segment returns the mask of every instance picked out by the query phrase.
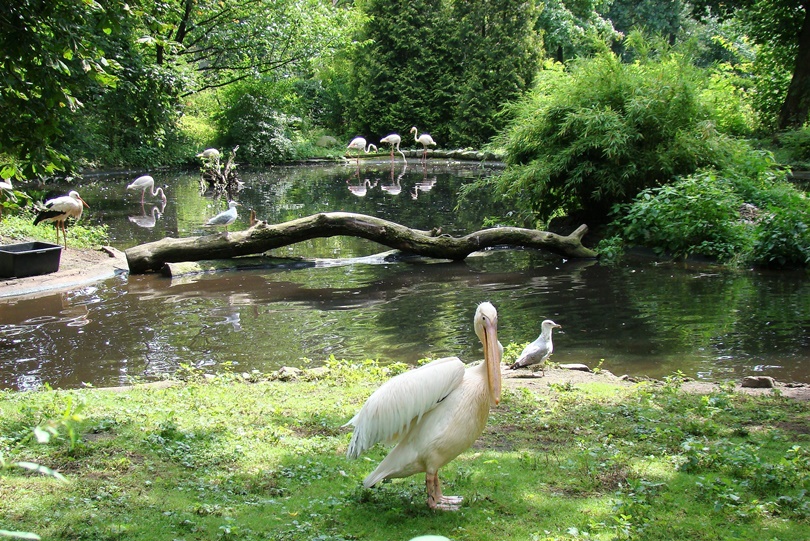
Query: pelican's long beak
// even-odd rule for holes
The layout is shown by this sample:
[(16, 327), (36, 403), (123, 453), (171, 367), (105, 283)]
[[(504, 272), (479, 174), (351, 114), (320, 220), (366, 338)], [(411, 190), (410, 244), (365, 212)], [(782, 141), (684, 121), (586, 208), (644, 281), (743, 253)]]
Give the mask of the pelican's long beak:
[(489, 388), (492, 405), (498, 405), (501, 398), (501, 366), (502, 354), (499, 342), (497, 336), (497, 321), (491, 321), (488, 319), (484, 319), (484, 350), (485, 362), (487, 367)]

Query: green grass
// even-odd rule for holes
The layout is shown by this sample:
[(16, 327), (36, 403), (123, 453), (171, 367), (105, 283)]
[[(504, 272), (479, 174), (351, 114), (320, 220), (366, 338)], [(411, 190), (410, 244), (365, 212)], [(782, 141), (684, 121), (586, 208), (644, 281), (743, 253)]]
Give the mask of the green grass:
[[(0, 447), (6, 466), (0, 473), (0, 529), (38, 533), (43, 539), (404, 540), (425, 533), (443, 534), (455, 540), (573, 540), (577, 539), (710, 540), (805, 540), (810, 538), (810, 453), (807, 449), (810, 418), (806, 405), (775, 395), (754, 397), (722, 389), (708, 396), (681, 392), (677, 377), (662, 385), (555, 385), (547, 391), (506, 390), (481, 439), (441, 471), (446, 493), (466, 497), (458, 513), (434, 512), (426, 507), (422, 474), (367, 491), (361, 481), (387, 452), (381, 445), (354, 462), (344, 457), (350, 433), (340, 428), (378, 385), (402, 367), (386, 368), (369, 361), (355, 366), (333, 360), (328, 373), (308, 381), (279, 382), (255, 373), (246, 378), (229, 372), (206, 380), (191, 370), (187, 379), (170, 388), (134, 388), (123, 391), (92, 389), (0, 394)], [(10, 465), (19, 461), (35, 462), (63, 473), (68, 483)], [(32, 428), (43, 438), (50, 434), (49, 443), (38, 443)]]
[[(56, 243), (56, 233), (54, 225), (49, 223), (41, 223), (36, 226), (32, 225), (36, 215), (33, 211), (26, 209), (20, 209), (13, 213), (4, 212), (0, 221), (0, 237), (13, 241), (20, 242), (34, 240), (42, 241)], [(67, 225), (70, 248), (97, 248), (108, 243), (109, 237), (106, 225), (96, 226), (83, 225), (72, 220)], [(60, 232), (60, 244), (63, 242)]]

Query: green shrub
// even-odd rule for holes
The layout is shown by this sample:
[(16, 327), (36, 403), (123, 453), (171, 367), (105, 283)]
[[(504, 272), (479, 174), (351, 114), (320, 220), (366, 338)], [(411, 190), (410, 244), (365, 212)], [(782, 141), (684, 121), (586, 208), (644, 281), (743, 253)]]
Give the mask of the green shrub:
[(781, 146), (780, 161), (802, 169), (810, 169), (810, 125), (796, 130), (792, 130), (779, 135), (779, 142)]
[(751, 250), (751, 235), (753, 227), (740, 220), (739, 210), (744, 202), (726, 181), (718, 179), (714, 173), (705, 172), (689, 176), (670, 185), (643, 191), (632, 204), (621, 208), (623, 216), (619, 220), (625, 242), (652, 247), (659, 254), (668, 253), (675, 257), (684, 257), (694, 253), (716, 257), (720, 260), (729, 260)]
[(760, 264), (772, 266), (810, 266), (810, 204), (805, 204), (803, 208), (791, 207), (775, 210), (763, 217), (757, 228), (756, 241), (753, 248), (753, 255), (754, 261)]
[(735, 152), (736, 142), (728, 134), (740, 135), (747, 132), (750, 119), (739, 92), (724, 80), (722, 72), (695, 68), (687, 57), (671, 50), (650, 52), (632, 64), (623, 63), (613, 52), (605, 51), (592, 58), (577, 59), (564, 71), (554, 69), (541, 71), (536, 89), (513, 110), (515, 121), (497, 142), (505, 148), (508, 168), (495, 182), (500, 192), (513, 200), (525, 214), (545, 221), (556, 214), (583, 211), (592, 223), (600, 221), (616, 203), (629, 202), (642, 190), (661, 185), (706, 167), (722, 167)]
[(295, 158), (295, 148), (293, 142), (292, 128), (301, 119), (277, 111), (260, 95), (245, 92), (235, 100), (223, 114), (220, 121), (223, 137), (223, 145), (227, 147), (239, 145), (242, 158), (248, 163), (256, 164), (284, 162)]
[[(629, 205), (617, 205), (614, 211), (616, 218), (611, 226), (624, 243), (651, 247), (659, 254), (668, 253), (675, 257), (699, 254), (716, 257), (720, 260), (766, 266), (810, 266), (810, 202), (806, 195), (785, 179), (786, 173), (776, 165), (771, 154), (753, 151), (735, 156), (734, 166), (718, 173), (700, 172), (667, 186), (645, 190)], [(744, 203), (750, 205), (754, 216), (741, 216), (740, 211)], [(612, 244), (603, 246), (608, 255), (613, 255)]]

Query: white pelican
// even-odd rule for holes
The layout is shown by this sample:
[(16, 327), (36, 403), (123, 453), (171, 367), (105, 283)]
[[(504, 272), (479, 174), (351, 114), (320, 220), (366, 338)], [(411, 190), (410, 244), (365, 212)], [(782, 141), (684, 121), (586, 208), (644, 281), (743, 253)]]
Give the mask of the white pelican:
[(425, 133), (418, 135), (418, 131), (416, 127), (411, 127), (410, 133), (414, 134), (415, 141), (423, 145), (424, 152), (423, 155), (423, 160), (426, 160), (427, 150), (427, 146), (434, 146), (437, 144), (430, 135)]
[(227, 234), (227, 227), (237, 219), (237, 212), (236, 207), (241, 205), (235, 201), (230, 201), (228, 210), (223, 211), (208, 220), (204, 225), (207, 226), (224, 226)]
[(64, 244), (66, 249), (66, 234), (65, 223), (68, 218), (73, 218), (77, 221), (81, 216), (83, 211), (83, 207), (90, 207), (76, 191), (70, 191), (67, 196), (62, 196), (46, 201), (44, 207), (38, 214), (33, 223), (35, 226), (41, 222), (53, 222), (56, 228), (57, 234), (57, 245), (59, 240), (59, 232), (61, 228), (63, 234)]
[(377, 149), (376, 145), (369, 143), (366, 148), (366, 139), (362, 137), (356, 137), (349, 144), (346, 151), (353, 149), (358, 150), (357, 159), (357, 163), (359, 167), (359, 156), (361, 151), (369, 153), (372, 147), (376, 153)]
[(539, 364), (544, 373), (545, 362), (553, 352), (552, 331), (555, 328), (562, 328), (552, 320), (547, 319), (541, 323), (541, 333), (536, 340), (525, 347), (516, 361), (508, 368), (516, 369)]
[(395, 133), (392, 133), (381, 139), (380, 142), (382, 144), (386, 144), (390, 145), (391, 149), (391, 161), (394, 162), (394, 149), (402, 155), (404, 163), (407, 163), (404, 153), (400, 150), (401, 136)]
[(502, 352), (497, 336), (497, 310), (488, 301), (477, 306), (474, 318), (474, 330), (483, 344), (484, 362), (468, 367), (457, 357), (442, 358), (392, 378), (371, 395), (359, 412), (347, 424), (355, 427), (347, 453), (348, 458), (355, 458), (380, 441), (396, 441), (397, 445), (363, 482), (365, 487), (371, 487), (388, 478), (401, 478), (425, 471), (428, 507), (445, 510), (456, 510), (461, 506), (462, 497), (443, 495), (437, 471), (473, 444), (485, 427), (491, 405), (498, 405), (501, 395), (501, 379), (500, 364)]
[(142, 204), (144, 201), (146, 190), (150, 190), (151, 196), (155, 196), (160, 195), (165, 205), (167, 199), (161, 187), (155, 189), (154, 185), (155, 183), (153, 177), (146, 175), (137, 178), (125, 188), (128, 190), (142, 190)]

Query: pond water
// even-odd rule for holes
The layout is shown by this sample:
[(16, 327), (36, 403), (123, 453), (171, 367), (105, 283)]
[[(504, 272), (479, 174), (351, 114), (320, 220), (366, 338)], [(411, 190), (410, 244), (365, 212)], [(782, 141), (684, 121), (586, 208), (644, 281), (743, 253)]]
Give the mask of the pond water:
[[(457, 355), (466, 360), (480, 359), (483, 353), (470, 325), (476, 304), (487, 299), (499, 309), (499, 338), (504, 345), (529, 342), (537, 336), (542, 318), (552, 318), (563, 327), (554, 333), (554, 362), (598, 365), (617, 374), (663, 377), (679, 370), (691, 377), (714, 381), (769, 374), (782, 381), (810, 382), (810, 279), (806, 273), (743, 271), (639, 261), (611, 267), (592, 261), (570, 261), (534, 250), (500, 249), (477, 253), (460, 263), (418, 260), (350, 262), (344, 259), (377, 254), (388, 248), (360, 239), (337, 237), (310, 241), (270, 252), (278, 257), (297, 256), (335, 259), (318, 265), (290, 263), (271, 269), (221, 273), (172, 279), (152, 275), (120, 277), (66, 292), (29, 299), (0, 300), (0, 389), (34, 389), (46, 384), (56, 388), (117, 385), (158, 378), (185, 365), (211, 370), (268, 371), (284, 366), (315, 367), (329, 358), (415, 363), (421, 358)], [(382, 160), (355, 165), (278, 167), (242, 174), (241, 215), (232, 230), (246, 227), (250, 208), (262, 219), (277, 223), (322, 211), (349, 211), (374, 215), (420, 229), (438, 227), (455, 236), (479, 229), (485, 217), (503, 212), (490, 201), (469, 202), (456, 209), (458, 188), (466, 181), (498, 171), (496, 167), (439, 162), (395, 164)], [(122, 249), (164, 237), (210, 234), (201, 224), (226, 206), (225, 199), (202, 195), (195, 172), (154, 175), (169, 197), (167, 205), (140, 204), (140, 195), (123, 190), (136, 175), (85, 180), (78, 190), (91, 206), (83, 221), (108, 225), (114, 246)]]

